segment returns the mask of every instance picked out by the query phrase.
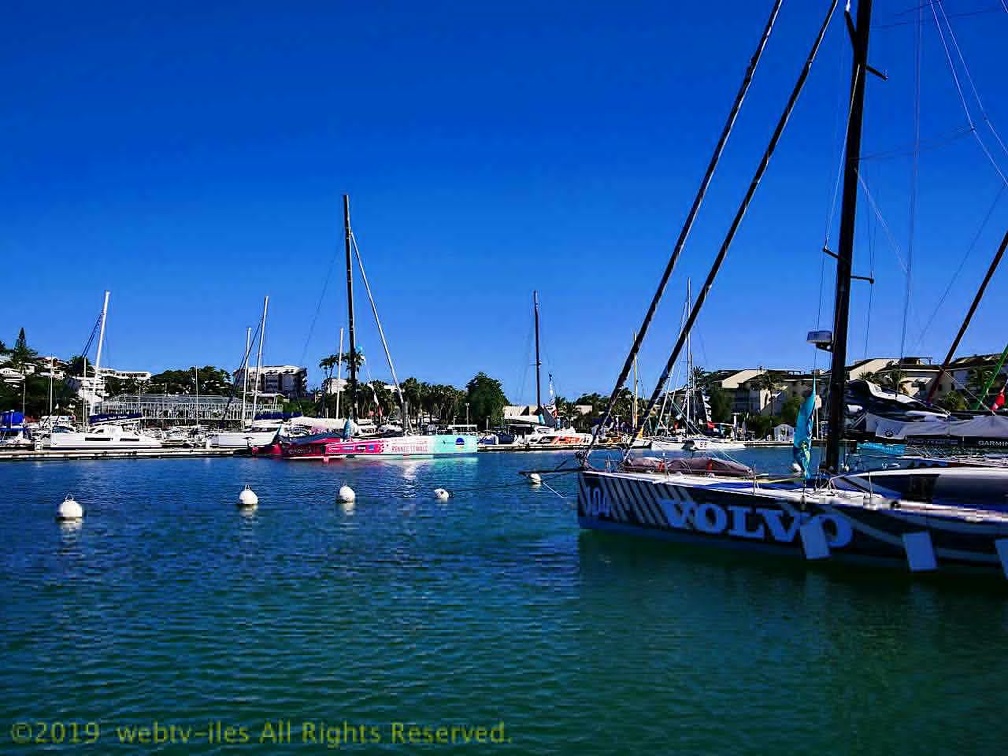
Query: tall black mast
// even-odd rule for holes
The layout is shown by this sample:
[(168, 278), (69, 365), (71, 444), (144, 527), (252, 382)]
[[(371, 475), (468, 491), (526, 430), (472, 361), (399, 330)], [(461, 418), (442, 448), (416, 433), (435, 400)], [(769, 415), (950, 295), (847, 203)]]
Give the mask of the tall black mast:
[(831, 366), (828, 402), (828, 433), (824, 468), (831, 473), (839, 472), (844, 416), (848, 325), (854, 237), (865, 88), (865, 79), (869, 71), (868, 56), (871, 7), (871, 0), (858, 0), (856, 28), (847, 14), (847, 19), (853, 50), (850, 114), (846, 141), (842, 204), (838, 248)]
[(534, 321), (535, 343), (536, 390), (536, 400), (537, 404), (536, 409), (537, 414), (541, 414), (543, 410), (541, 400), (541, 391), (540, 368), (541, 364), (540, 357), (539, 324), (539, 307), (537, 290), (533, 292), (534, 300)]
[(349, 349), (348, 364), (350, 387), (350, 411), (349, 418), (355, 422), (357, 418), (357, 373), (354, 322), (352, 259), (352, 239), (350, 221), (349, 196), (344, 194), (343, 198), (347, 284), (348, 327), (349, 333)]

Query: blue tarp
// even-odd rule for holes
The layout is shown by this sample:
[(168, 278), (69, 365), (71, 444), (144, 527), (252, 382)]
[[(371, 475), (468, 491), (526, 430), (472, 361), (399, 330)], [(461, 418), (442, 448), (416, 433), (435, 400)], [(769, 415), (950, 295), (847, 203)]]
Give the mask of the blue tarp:
[(24, 421), (24, 415), (22, 412), (14, 410), (8, 410), (0, 414), (0, 427), (7, 430), (23, 427)]

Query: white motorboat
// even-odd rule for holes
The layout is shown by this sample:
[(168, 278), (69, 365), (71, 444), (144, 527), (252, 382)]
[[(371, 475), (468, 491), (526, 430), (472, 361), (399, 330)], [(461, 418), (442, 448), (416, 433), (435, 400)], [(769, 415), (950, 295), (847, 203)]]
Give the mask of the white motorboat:
[(55, 427), (49, 439), (49, 448), (56, 450), (105, 449), (138, 449), (161, 448), (163, 443), (158, 439), (134, 429), (128, 429), (118, 424), (109, 424), (94, 427), (84, 432), (68, 431), (59, 432)]

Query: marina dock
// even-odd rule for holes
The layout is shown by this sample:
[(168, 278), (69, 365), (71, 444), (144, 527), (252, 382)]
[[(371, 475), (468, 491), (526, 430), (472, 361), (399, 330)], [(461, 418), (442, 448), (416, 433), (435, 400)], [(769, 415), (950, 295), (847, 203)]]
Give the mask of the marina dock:
[(9, 461), (61, 461), (74, 460), (151, 458), (229, 457), (242, 450), (214, 448), (161, 447), (145, 449), (91, 449), (59, 450), (26, 448), (0, 449), (0, 462)]

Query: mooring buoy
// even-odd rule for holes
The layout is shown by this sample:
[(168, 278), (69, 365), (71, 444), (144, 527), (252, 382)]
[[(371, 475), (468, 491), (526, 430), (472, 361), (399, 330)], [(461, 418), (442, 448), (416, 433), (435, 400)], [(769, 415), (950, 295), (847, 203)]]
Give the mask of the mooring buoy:
[(82, 507), (72, 496), (68, 494), (62, 503), (57, 507), (56, 519), (59, 521), (75, 521), (80, 520), (83, 516), (83, 511)]

